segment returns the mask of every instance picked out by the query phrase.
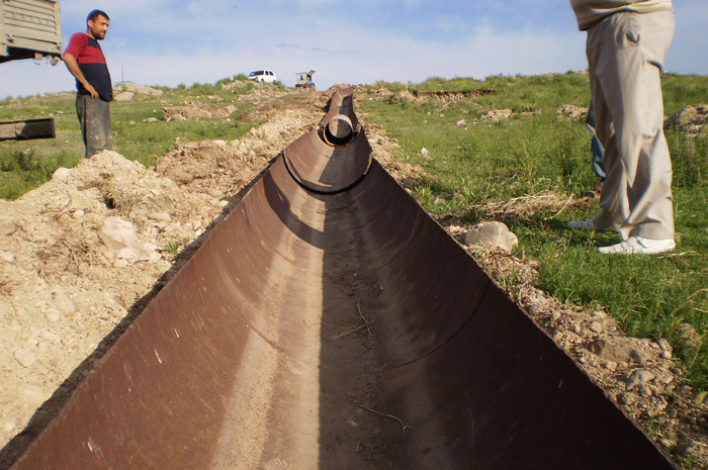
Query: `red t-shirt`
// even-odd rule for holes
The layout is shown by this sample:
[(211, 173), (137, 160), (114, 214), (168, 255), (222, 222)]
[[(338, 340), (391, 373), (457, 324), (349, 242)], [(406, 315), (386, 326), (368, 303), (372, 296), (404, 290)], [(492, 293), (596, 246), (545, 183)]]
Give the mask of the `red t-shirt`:
[[(105, 101), (112, 101), (112, 87), (110, 75), (102, 50), (98, 41), (84, 33), (76, 33), (71, 38), (68, 46), (64, 52), (73, 56), (77, 59), (79, 66), (87, 81), (95, 88), (98, 93), (100, 98)], [(89, 94), (77, 79), (76, 83), (79, 94)]]

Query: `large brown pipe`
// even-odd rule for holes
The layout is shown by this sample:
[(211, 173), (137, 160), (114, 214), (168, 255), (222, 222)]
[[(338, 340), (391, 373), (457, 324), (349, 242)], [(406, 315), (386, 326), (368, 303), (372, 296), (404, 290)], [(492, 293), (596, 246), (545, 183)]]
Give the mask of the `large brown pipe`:
[[(281, 156), (209, 236), (186, 266), (163, 288), (78, 387), (56, 417), (22, 449), (13, 469), (290, 469), (671, 469), (674, 465), (490, 279), (453, 239), (374, 160), (365, 176), (343, 191), (321, 194), (293, 178)], [(367, 147), (347, 145), (358, 153)]]

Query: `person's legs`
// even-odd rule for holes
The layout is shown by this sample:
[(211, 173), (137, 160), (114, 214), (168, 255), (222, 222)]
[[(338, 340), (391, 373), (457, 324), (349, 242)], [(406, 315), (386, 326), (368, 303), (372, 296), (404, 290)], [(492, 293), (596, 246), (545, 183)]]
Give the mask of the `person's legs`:
[(604, 152), (604, 148), (598, 137), (595, 129), (596, 127), (594, 113), (594, 106), (591, 100), (585, 124), (592, 136), (591, 143), (591, 152), (592, 156), (591, 165), (594, 172), (600, 179), (599, 186), (603, 184), (606, 178), (606, 174), (603, 162)]
[(111, 124), (110, 117), (110, 103), (99, 99), (93, 99), (88, 101), (87, 124), (87, 155), (90, 156), (103, 150), (108, 149), (112, 149)]
[(88, 157), (88, 150), (86, 132), (86, 123), (87, 115), (86, 102), (91, 98), (87, 95), (76, 95), (76, 111), (78, 120), (79, 120), (82, 138), (85, 148), (85, 156)]
[(637, 48), (641, 58), (636, 74), (624, 73), (627, 79), (621, 86), (632, 92), (632, 114), (625, 112), (625, 120), (621, 126), (623, 133), (620, 140), (624, 151), (634, 151), (629, 174), (631, 184), (628, 192), (630, 211), (623, 228), (629, 237), (641, 237), (649, 239), (674, 239), (673, 205), (671, 189), (672, 173), (670, 154), (663, 130), (664, 115), (661, 82), (661, 66), (672, 39), (674, 30), (674, 19), (672, 11), (628, 16), (637, 23), (631, 24), (636, 31)]
[(673, 33), (673, 16), (671, 12), (648, 14), (619, 13), (611, 16), (589, 30), (587, 47), (597, 135), (605, 149), (604, 163), (607, 175), (600, 202), (602, 213), (593, 219), (597, 228), (618, 228), (624, 240), (631, 236), (652, 239), (667, 239), (673, 237), (673, 213), (671, 199), (671, 174), (670, 159), (663, 132), (663, 111), (660, 82), (660, 71), (657, 65), (662, 62)]
[(78, 95), (76, 107), (78, 118), (81, 126), (82, 136), (86, 149), (85, 157), (89, 157), (105, 149), (112, 149), (112, 145), (110, 113), (110, 103), (99, 99), (92, 99), (87, 95)]

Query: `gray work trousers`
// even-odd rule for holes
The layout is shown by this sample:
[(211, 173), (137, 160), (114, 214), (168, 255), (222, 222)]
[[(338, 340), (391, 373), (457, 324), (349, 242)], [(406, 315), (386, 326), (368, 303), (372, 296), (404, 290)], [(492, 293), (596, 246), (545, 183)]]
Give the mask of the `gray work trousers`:
[(104, 101), (100, 99), (93, 99), (88, 95), (77, 95), (76, 102), (76, 110), (78, 119), (80, 123), (83, 141), (86, 149), (85, 156), (89, 157), (105, 149), (112, 150), (112, 133), (110, 115), (110, 102)]
[(672, 174), (670, 155), (663, 130), (663, 101), (660, 81), (661, 69), (674, 32), (674, 16), (672, 10), (642, 14), (623, 12), (613, 14), (588, 30), (586, 48), (597, 135), (605, 149), (604, 160), (607, 178), (602, 190), (600, 201), (601, 212), (595, 219), (597, 227), (616, 229), (624, 240), (632, 235), (652, 239), (665, 239), (674, 237), (673, 207), (671, 190)]

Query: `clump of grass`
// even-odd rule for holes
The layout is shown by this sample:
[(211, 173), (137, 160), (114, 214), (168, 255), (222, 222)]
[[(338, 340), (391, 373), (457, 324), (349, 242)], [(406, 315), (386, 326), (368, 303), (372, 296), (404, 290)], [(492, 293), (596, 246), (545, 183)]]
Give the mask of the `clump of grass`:
[(21, 150), (14, 148), (0, 148), (0, 198), (12, 200), (16, 199), (28, 191), (44, 183), (50, 179), (55, 170), (61, 167), (74, 167), (78, 161), (77, 156), (64, 153), (51, 157), (39, 156), (31, 147)]

